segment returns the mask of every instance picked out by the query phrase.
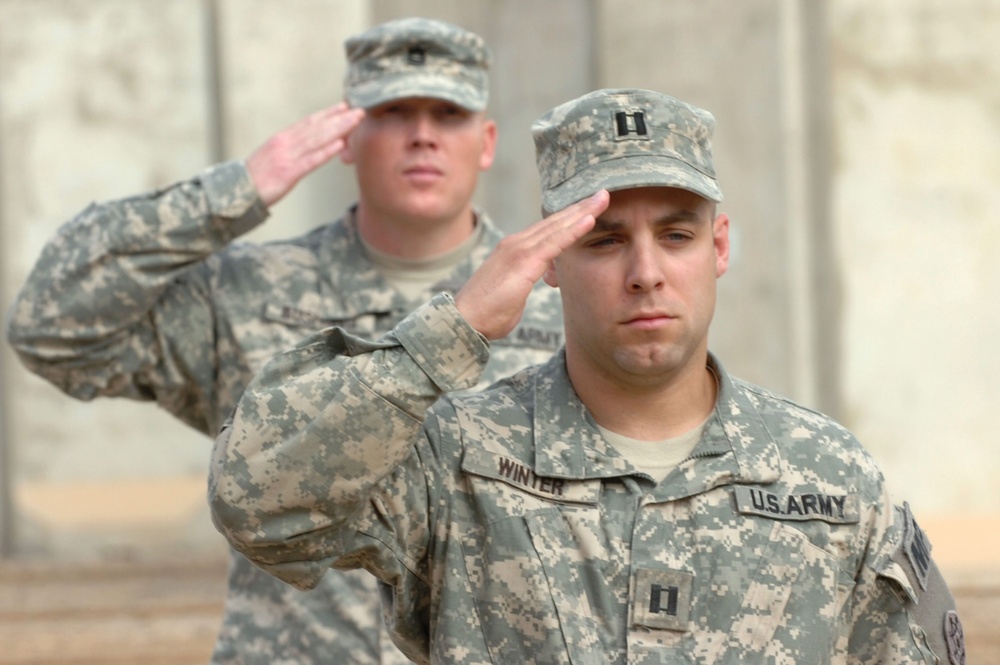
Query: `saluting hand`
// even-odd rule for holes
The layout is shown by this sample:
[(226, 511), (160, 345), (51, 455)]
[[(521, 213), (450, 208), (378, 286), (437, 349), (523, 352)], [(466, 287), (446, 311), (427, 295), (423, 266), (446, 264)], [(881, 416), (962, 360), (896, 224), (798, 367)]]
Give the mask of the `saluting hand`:
[(347, 136), (360, 122), (364, 115), (364, 109), (350, 108), (342, 102), (314, 113), (275, 134), (248, 157), (246, 165), (250, 176), (263, 202), (268, 206), (275, 204), (289, 192), (302, 178), (327, 162), (344, 148)]
[(535, 283), (542, 277), (552, 261), (563, 251), (592, 229), (596, 218), (607, 208), (610, 197), (606, 190), (601, 191), (552, 215), (520, 232), (505, 237), (455, 296), (456, 307), (469, 324), (489, 340), (499, 339), (510, 333), (521, 318), (529, 295)]

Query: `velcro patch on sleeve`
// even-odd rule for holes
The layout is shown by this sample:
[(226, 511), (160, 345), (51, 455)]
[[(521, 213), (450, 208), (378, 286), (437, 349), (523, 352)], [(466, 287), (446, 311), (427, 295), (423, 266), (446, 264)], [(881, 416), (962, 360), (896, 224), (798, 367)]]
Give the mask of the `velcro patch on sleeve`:
[(945, 617), (945, 636), (949, 661), (950, 665), (966, 665), (966, 654), (964, 632), (958, 613), (953, 610), (947, 613)]
[(931, 567), (931, 544), (925, 533), (918, 525), (908, 503), (904, 502), (903, 507), (904, 534), (902, 547), (903, 552), (918, 583), (923, 591), (927, 590), (928, 575)]

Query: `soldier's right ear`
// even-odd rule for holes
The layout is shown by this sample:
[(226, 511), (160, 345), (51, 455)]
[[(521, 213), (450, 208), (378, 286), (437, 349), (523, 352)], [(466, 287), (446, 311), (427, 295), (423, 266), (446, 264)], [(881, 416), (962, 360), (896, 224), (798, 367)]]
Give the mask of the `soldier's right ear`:
[(355, 163), (355, 157), (351, 145), (351, 136), (349, 133), (344, 139), (344, 145), (339, 154), (340, 159), (343, 164), (352, 165)]
[(559, 283), (555, 265), (555, 258), (549, 264), (542, 277), (545, 283), (551, 287), (555, 288), (559, 288)]

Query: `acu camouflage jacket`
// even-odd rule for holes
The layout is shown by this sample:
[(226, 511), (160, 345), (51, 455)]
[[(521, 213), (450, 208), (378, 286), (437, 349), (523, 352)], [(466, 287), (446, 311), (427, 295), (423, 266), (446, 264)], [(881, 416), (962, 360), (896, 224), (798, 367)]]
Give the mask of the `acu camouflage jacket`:
[[(381, 337), (418, 305), (391, 287), (368, 259), (358, 238), (353, 212), (297, 238), (261, 244), (233, 242), (268, 218), (242, 162), (228, 162), (161, 190), (89, 206), (61, 228), (47, 244), (9, 312), (6, 334), (25, 367), (75, 398), (121, 397), (154, 402), (187, 424), (214, 438), (252, 376), (271, 356), (334, 323), (362, 337)], [(330, 573), (313, 593), (299, 593), (235, 555), (232, 560), (222, 629), (212, 662), (266, 662), (387, 664), (405, 661), (384, 635), (374, 580), (367, 574)], [(551, 356), (561, 343), (562, 319), (558, 291), (543, 286), (531, 298), (526, 320), (495, 353), (483, 377), (484, 384)], [(456, 291), (503, 236), (484, 213), (476, 211), (483, 228), (481, 242), (437, 290)]]
[(474, 384), (489, 347), (462, 319), (448, 298), (442, 295), (403, 321), (387, 338), (373, 345), (332, 330), (273, 360), (246, 391), (231, 426), (217, 441), (209, 486), (214, 518), (232, 545), (270, 572), (305, 589), (315, 584), (327, 567), (364, 567), (382, 581), (386, 613), (401, 649), (418, 662), (466, 664), (495, 663), (651, 664), (656, 663), (931, 663), (945, 656), (946, 618), (954, 605), (908, 510), (893, 508), (876, 465), (851, 434), (824, 416), (728, 376), (712, 357), (721, 384), (717, 405), (694, 452), (658, 485), (631, 467), (602, 437), (569, 383), (562, 353), (477, 395), (446, 397), (427, 411), (441, 392)]

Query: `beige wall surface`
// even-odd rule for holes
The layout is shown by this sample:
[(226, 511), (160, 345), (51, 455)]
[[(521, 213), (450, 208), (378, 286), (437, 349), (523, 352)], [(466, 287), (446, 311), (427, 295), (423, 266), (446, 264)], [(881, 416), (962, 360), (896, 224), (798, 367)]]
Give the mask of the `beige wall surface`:
[[(0, 228), (4, 311), (47, 238), (66, 220), (92, 200), (119, 197), (159, 186), (204, 167), (210, 159), (206, 120), (208, 89), (205, 26), (200, 0), (168, 0), (159, 4), (154, 18), (147, 5), (127, 0), (11, 2), (0, 2)], [(154, 493), (122, 493), (117, 488), (139, 480), (157, 482), (204, 477), (207, 443), (153, 407), (121, 401), (84, 404), (69, 399), (21, 369), (4, 344), (5, 429), (9, 467), (4, 470), (13, 504), (12, 521), (6, 525), (16, 553), (23, 555), (120, 556), (140, 542), (151, 551), (203, 542), (215, 543), (200, 506), (192, 509), (190, 489), (171, 495), (169, 511)], [(145, 511), (140, 523), (119, 512)]]
[(712, 332), (712, 347), (731, 372), (781, 393), (815, 404), (818, 375), (812, 371), (800, 373), (802, 363), (810, 363), (813, 340), (792, 327), (807, 314), (795, 301), (797, 262), (807, 250), (795, 244), (796, 232), (809, 232), (818, 222), (800, 217), (792, 207), (797, 184), (787, 175), (812, 169), (808, 154), (791, 155), (786, 146), (794, 140), (796, 127), (805, 121), (799, 79), (783, 65), (791, 57), (804, 67), (815, 54), (799, 54), (791, 43), (805, 31), (804, 23), (790, 13), (797, 3), (772, 0), (752, 0), (736, 3), (720, 0), (682, 0), (666, 3), (650, 3), (639, 0), (608, 0), (598, 3), (597, 54), (600, 87), (634, 86), (661, 90), (712, 111), (718, 124), (714, 143), (718, 175), (725, 198), (719, 209), (732, 218), (733, 256), (729, 270), (719, 283), (720, 299)]
[[(58, 226), (92, 201), (128, 196), (190, 176), (217, 160), (244, 157), (275, 130), (340, 99), (344, 38), (367, 25), (366, 4), (339, 0), (291, 0), (285, 3), (245, 0), (164, 0), (155, 4), (132, 0), (0, 1), (0, 282), (4, 311), (46, 241)], [(7, 507), (4, 537), (15, 554), (83, 558), (131, 558), (221, 551), (222, 543), (210, 522), (204, 498), (209, 441), (152, 406), (123, 400), (73, 401), (25, 371), (3, 345)], [(293, 235), (336, 217), (353, 198), (353, 175), (335, 162), (319, 171), (272, 211), (271, 220), (248, 237), (256, 240)]]
[[(528, 127), (545, 109), (596, 87), (636, 86), (659, 89), (710, 109), (717, 116), (717, 165), (733, 226), (733, 264), (722, 282), (711, 344), (731, 372), (837, 416), (874, 452), (898, 494), (933, 519), (957, 515), (1000, 521), (1000, 494), (990, 489), (1000, 458), (990, 420), (1000, 401), (994, 378), (1000, 370), (998, 290), (996, 251), (1000, 167), (998, 11), (990, 2), (732, 0), (546, 0), (157, 0), (0, 0), (0, 304), (5, 310), (47, 237), (90, 201), (133, 194), (192, 175), (215, 160), (244, 157), (274, 131), (340, 98), (343, 38), (369, 24), (414, 12), (456, 22), (485, 35), (495, 54), (490, 103), (502, 137), (497, 159), (476, 197), (508, 231), (520, 228), (538, 217), (538, 188)], [(0, 352), (0, 446), (0, 535), (9, 555), (66, 558), (129, 558), (216, 551), (222, 546), (203, 505), (208, 442), (149, 405), (117, 401), (73, 402), (22, 369), (5, 344)], [(249, 239), (289, 236), (334, 218), (354, 199), (353, 175), (334, 162), (302, 184)]]
[(884, 465), (892, 486), (924, 514), (1000, 515), (1000, 494), (994, 487), (1000, 471), (1000, 448), (994, 422), (1000, 405), (1000, 298), (1000, 262), (996, 261), (1000, 239), (1000, 47), (1000, 3), (969, 0), (940, 3), (851, 1), (831, 3), (833, 89), (829, 106), (835, 125), (834, 242), (843, 289), (843, 312), (839, 326), (843, 349), (844, 418)]

